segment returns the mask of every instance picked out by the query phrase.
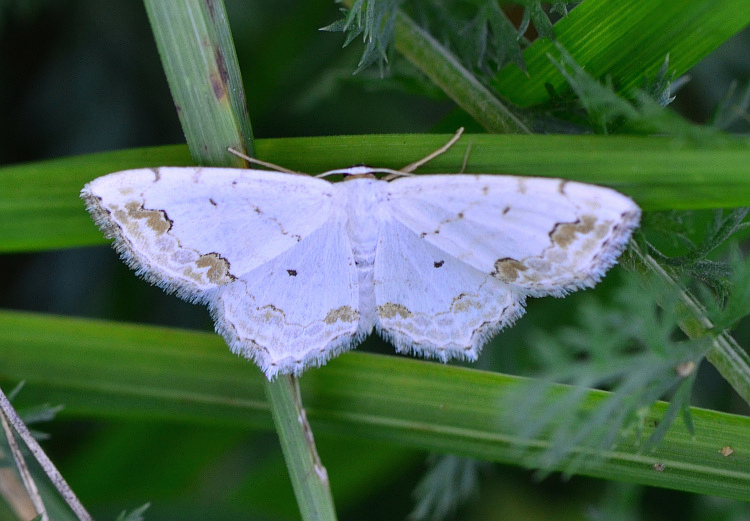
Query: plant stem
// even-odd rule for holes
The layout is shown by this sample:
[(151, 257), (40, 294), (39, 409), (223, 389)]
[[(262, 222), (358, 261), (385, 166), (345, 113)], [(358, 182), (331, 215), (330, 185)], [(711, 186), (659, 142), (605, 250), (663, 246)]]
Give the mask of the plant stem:
[[(40, 515), (40, 521), (48, 521), (48, 516), (41, 496), (27, 465), (22, 451), (16, 440), (14, 431), (9, 422), (4, 412), (0, 411), (0, 422), (11, 454), (16, 464), (17, 470), (26, 493), (21, 492), (21, 487), (12, 474), (3, 472), (0, 479), (3, 483), (2, 492), (3, 497), (19, 518), (32, 518)], [(0, 457), (5, 458), (4, 453), (0, 450)]]
[(303, 520), (308, 521), (336, 521), (336, 515), (326, 470), (317, 453), (312, 432), (302, 406), (299, 386), (296, 378), (286, 375), (277, 378), (273, 381), (266, 381), (265, 389), (294, 490)]
[[(80, 521), (91, 521), (91, 517), (60, 473), (34, 438), (24, 423), (17, 414), (11, 403), (0, 389), (0, 415), (4, 416), (25, 443), (28, 448), (68, 505), (73, 511)], [(7, 437), (10, 443), (12, 439), (12, 435)]]
[[(184, 0), (178, 3), (147, 0), (145, 2), (159, 51), (191, 153), (196, 162), (213, 166), (245, 166), (244, 161), (226, 151), (230, 147), (254, 155), (253, 137), (247, 112), (240, 72), (223, 2), (219, 0)], [(335, 520), (336, 516), (325, 470), (318, 457), (311, 432), (301, 405), (295, 381), (287, 376), (267, 383), (266, 387), (272, 413), (278, 432), (302, 516), (306, 520)]]
[(713, 324), (707, 316), (703, 307), (688, 290), (682, 287), (652, 256), (645, 252), (641, 248), (635, 241), (631, 241), (632, 248), (636, 255), (647, 268), (648, 272), (659, 278), (661, 282), (678, 289), (681, 304), (679, 326), (684, 333), (691, 339), (712, 335), (712, 348), (708, 351), (706, 358), (730, 384), (746, 403), (750, 404), (750, 357), (727, 332), (713, 333)]
[(395, 48), (400, 52), (426, 75), (463, 109), (490, 133), (531, 133), (528, 127), (505, 106), (500, 101), (489, 89), (479, 82), (473, 74), (461, 65), (452, 53), (423, 30), (400, 10), (397, 15)]

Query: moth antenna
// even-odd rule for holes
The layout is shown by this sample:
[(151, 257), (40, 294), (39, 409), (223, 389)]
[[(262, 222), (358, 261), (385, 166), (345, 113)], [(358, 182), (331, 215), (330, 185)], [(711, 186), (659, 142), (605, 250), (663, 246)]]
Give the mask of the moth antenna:
[(462, 164), (461, 168), (459, 173), (463, 174), (464, 173), (467, 166), (470, 153), (472, 148), (473, 142), (470, 141), (467, 147)]
[(249, 156), (233, 148), (229, 147), (227, 150), (234, 155), (241, 158), (250, 163), (259, 165), (280, 172), (301, 175), (307, 175), (301, 172), (294, 171), (272, 163), (263, 161)]
[(397, 172), (390, 173), (382, 178), (382, 180), (387, 181), (391, 181), (393, 180), (402, 177), (413, 176), (416, 175), (410, 172), (399, 171), (395, 171)]
[(399, 170), (401, 172), (410, 173), (436, 157), (444, 153), (454, 145), (460, 138), (464, 131), (464, 127), (460, 127), (449, 141), (441, 147), (429, 154), (423, 158), (404, 167)]

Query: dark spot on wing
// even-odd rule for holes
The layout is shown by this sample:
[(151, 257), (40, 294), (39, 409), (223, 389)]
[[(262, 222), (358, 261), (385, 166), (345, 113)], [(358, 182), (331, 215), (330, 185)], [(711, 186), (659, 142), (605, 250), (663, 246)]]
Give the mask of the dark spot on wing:
[(286, 270), (289, 275), (289, 276), (296, 277), (297, 275), (297, 271), (293, 269), (290, 269)]
[(228, 260), (215, 252), (204, 254), (194, 263), (199, 268), (207, 268), (205, 275), (209, 282), (219, 285), (225, 284), (230, 282), (236, 280), (236, 277), (230, 273), (230, 264)]
[(434, 266), (435, 268), (439, 268), (443, 266), (444, 262), (445, 261), (442, 260), (434, 262)]
[(588, 234), (593, 230), (597, 220), (595, 216), (591, 215), (585, 215), (573, 222), (567, 223), (556, 223), (549, 235), (553, 243), (564, 249), (576, 240), (577, 235), (582, 234)]

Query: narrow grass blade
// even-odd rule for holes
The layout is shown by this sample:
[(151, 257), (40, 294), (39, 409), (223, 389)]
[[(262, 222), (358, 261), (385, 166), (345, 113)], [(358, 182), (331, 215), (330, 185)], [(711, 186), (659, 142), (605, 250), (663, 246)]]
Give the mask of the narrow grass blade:
[(196, 163), (214, 166), (243, 166), (242, 160), (228, 153), (227, 146), (254, 154), (252, 132), (248, 118), (242, 81), (223, 3), (217, 0), (185, 0), (178, 4), (156, 0), (146, 0), (145, 5), (179, 117), (192, 155)]
[[(750, 162), (750, 150), (746, 140), (729, 140), (720, 146), (702, 147), (681, 144), (666, 138), (619, 136), (561, 136), (465, 135), (453, 148), (419, 170), (426, 173), (454, 173), (460, 171), (468, 143), (472, 146), (466, 171), (470, 173), (492, 173), (559, 177), (611, 186), (634, 198), (644, 210), (695, 209), (750, 205), (750, 185), (747, 181), (747, 166)], [(88, 216), (77, 194), (84, 184), (97, 176), (123, 169), (169, 165), (178, 166), (193, 164), (185, 148), (171, 146), (94, 154), (0, 168), (0, 252), (30, 251), (101, 244), (105, 241)], [(448, 137), (440, 135), (371, 135), (257, 140), (258, 157), (300, 171), (314, 173), (361, 163), (398, 169), (444, 144)]]

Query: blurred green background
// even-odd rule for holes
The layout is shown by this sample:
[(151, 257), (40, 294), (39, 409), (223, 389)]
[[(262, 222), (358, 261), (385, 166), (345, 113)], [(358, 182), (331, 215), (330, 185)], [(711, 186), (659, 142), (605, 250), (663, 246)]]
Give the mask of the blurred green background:
[[(184, 142), (142, 3), (133, 1), (2, 0), (0, 12), (0, 165), (95, 152)], [(64, 416), (42, 428), (53, 435), (44, 446), (86, 506), (97, 519), (114, 519), (120, 510), (153, 502), (146, 519), (296, 519), (298, 514), (274, 432), (247, 432), (220, 426), (72, 418)], [(435, 92), (425, 95), (412, 68), (394, 55), (390, 74), (381, 80), (377, 68), (352, 76), (362, 50), (358, 43), (342, 50), (342, 34), (318, 31), (339, 18), (338, 6), (330, 1), (278, 0), (274, 2), (227, 0), (226, 4), (243, 73), (253, 130), (257, 138), (346, 134), (428, 132), (453, 110), (453, 104)], [(0, 305), (4, 308), (212, 330), (207, 310), (166, 295), (134, 277), (109, 248), (94, 248), (0, 256)], [(461, 519), (604, 519), (607, 506), (618, 506), (625, 519), (749, 519), (750, 511), (743, 504), (663, 490), (642, 489), (581, 478), (562, 483), (556, 476), (536, 484), (531, 472), (495, 465), (481, 465), (477, 500), (458, 512)], [(317, 436), (320, 454), (328, 469), (341, 519), (404, 519), (414, 505), (410, 495), (426, 468), (426, 454), (389, 445)], [(750, 77), (750, 30), (743, 31), (690, 71), (691, 81), (679, 92), (673, 107), (694, 121), (705, 122), (734, 79), (746, 84)], [(747, 412), (720, 378), (704, 367), (696, 404), (733, 412)], [(574, 306), (568, 301), (544, 300), (530, 302), (528, 319), (549, 323), (548, 316), (562, 321)], [(487, 349), (479, 365), (523, 372), (523, 353)], [(504, 332), (501, 344), (521, 346), (522, 329)], [(368, 341), (365, 348), (390, 352), (377, 341)], [(750, 335), (740, 332), (737, 340), (747, 346)], [(15, 382), (0, 381), (6, 391)]]

